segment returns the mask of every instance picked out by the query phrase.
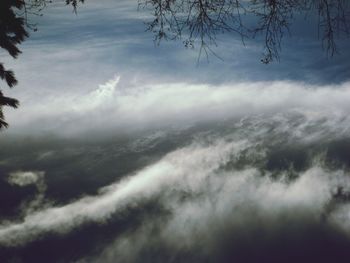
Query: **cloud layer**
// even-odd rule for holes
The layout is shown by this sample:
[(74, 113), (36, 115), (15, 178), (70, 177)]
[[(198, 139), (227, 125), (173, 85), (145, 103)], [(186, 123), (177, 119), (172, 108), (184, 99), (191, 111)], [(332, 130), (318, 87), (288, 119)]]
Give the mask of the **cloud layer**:
[(144, 85), (140, 82), (133, 83), (124, 81), (117, 76), (89, 93), (74, 93), (67, 97), (54, 98), (40, 105), (24, 105), (19, 111), (11, 112), (11, 119), (15, 120), (12, 125), (12, 132), (27, 133), (49, 132), (68, 135), (79, 134), (86, 132), (122, 132), (147, 128), (155, 128), (190, 125), (196, 123), (238, 119), (254, 115), (270, 115), (274, 113), (301, 112), (305, 115), (323, 117), (331, 121), (348, 116), (350, 109), (348, 102), (350, 95), (350, 86), (347, 82), (340, 85), (323, 86), (319, 87), (296, 82), (257, 82), (228, 84), (217, 86), (202, 84), (177, 83)]
[[(115, 240), (102, 248), (100, 253), (84, 257), (84, 261), (93, 262), (146, 262), (158, 254), (160, 263), (170, 256), (175, 261), (187, 256), (195, 255), (199, 261), (207, 257), (214, 262), (216, 256), (232, 257), (228, 251), (234, 251), (242, 256), (234, 247), (239, 245), (250, 246), (264, 242), (274, 247), (279, 243), (282, 236), (292, 240), (297, 236), (306, 241), (310, 237), (321, 238), (322, 242), (335, 242), (334, 238), (348, 239), (349, 210), (346, 198), (350, 193), (350, 184), (348, 172), (342, 168), (331, 169), (323, 162), (321, 156), (313, 155), (311, 165), (300, 171), (289, 168), (273, 172), (262, 169), (254, 160), (259, 159), (264, 160), (270, 147), (288, 144), (300, 143), (306, 147), (308, 143), (321, 144), (326, 142), (329, 136), (342, 138), (341, 121), (332, 126), (328, 119), (308, 118), (292, 115), (277, 114), (270, 118), (247, 118), (225, 132), (195, 136), (191, 144), (172, 151), (154, 163), (126, 176), (112, 184), (100, 189), (96, 196), (86, 196), (61, 206), (48, 205), (27, 212), (24, 217), (17, 222), (2, 222), (0, 229), (0, 244), (4, 247), (18, 247), (44, 239), (49, 235), (67, 236), (84, 228), (87, 224), (108, 225), (121, 215), (132, 220), (132, 210), (141, 210), (141, 223), (136, 223), (115, 236)], [(147, 208), (147, 202), (164, 212), (159, 213)], [(323, 231), (334, 233), (325, 236), (317, 237)], [(21, 178), (31, 173), (21, 173)], [(260, 236), (256, 233), (260, 232), (266, 233)]]

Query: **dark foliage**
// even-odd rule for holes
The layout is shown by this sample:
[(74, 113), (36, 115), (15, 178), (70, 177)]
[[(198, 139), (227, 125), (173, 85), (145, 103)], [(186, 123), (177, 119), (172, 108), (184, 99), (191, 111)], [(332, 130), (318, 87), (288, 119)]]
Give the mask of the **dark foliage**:
[[(15, 13), (15, 9), (20, 10), (24, 8), (24, 2), (20, 0), (2, 0), (0, 3), (0, 47), (8, 52), (11, 57), (16, 58), (21, 52), (17, 46), (24, 41), (25, 38), (29, 36), (25, 28), (25, 19), (19, 16)], [(12, 98), (7, 97), (3, 96), (3, 94), (0, 89), (0, 129), (9, 125), (5, 121), (4, 116), (2, 111), (2, 107), (5, 106), (18, 107), (18, 101)], [(13, 71), (4, 69), (4, 65), (0, 63), (0, 78), (4, 80), (10, 88), (17, 84), (17, 81), (14, 75)]]
[[(16, 59), (21, 52), (18, 47), (29, 35), (27, 30), (32, 30), (36, 31), (36, 27), (28, 21), (28, 15), (38, 15), (40, 12), (47, 4), (52, 2), (52, 0), (0, 0), (0, 48), (4, 49), (12, 57)], [(8, 127), (8, 124), (5, 120), (3, 112), (3, 106), (9, 106), (15, 108), (17, 108), (19, 104), (18, 100), (4, 96), (0, 86), (0, 129)], [(12, 70), (7, 70), (0, 62), (0, 78), (5, 81), (8, 86), (12, 87), (17, 84), (17, 80)], [(84, 2), (84, 0), (66, 0), (66, 5), (72, 5), (76, 13), (78, 2)]]

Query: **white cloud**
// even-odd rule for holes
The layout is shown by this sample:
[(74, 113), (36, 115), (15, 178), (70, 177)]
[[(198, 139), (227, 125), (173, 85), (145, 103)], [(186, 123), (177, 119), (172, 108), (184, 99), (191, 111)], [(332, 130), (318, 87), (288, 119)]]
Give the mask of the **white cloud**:
[(49, 204), (45, 200), (45, 194), (47, 187), (45, 180), (45, 172), (41, 171), (17, 171), (9, 174), (8, 182), (13, 185), (17, 185), (22, 187), (30, 185), (35, 185), (37, 192), (35, 196), (30, 200), (26, 200), (21, 203), (20, 208), (21, 214), (24, 216), (31, 213)]
[(11, 131), (21, 131), (29, 132), (48, 131), (60, 134), (78, 134), (91, 131), (122, 131), (133, 129), (141, 129), (147, 127), (165, 127), (171, 125), (178, 126), (208, 121), (218, 121), (226, 119), (240, 119), (251, 116), (295, 113), (299, 113), (310, 119), (325, 118), (330, 122), (342, 121), (344, 126), (349, 115), (350, 109), (348, 102), (350, 98), (350, 83), (318, 87), (296, 82), (260, 82), (227, 84), (219, 86), (214, 86), (207, 84), (172, 83), (154, 84), (143, 84), (142, 80), (132, 83), (128, 83), (116, 77), (89, 93), (78, 92), (62, 97), (58, 96), (40, 105), (30, 104), (22, 106), (19, 110), (11, 112), (12, 126)]
[(32, 184), (36, 184), (40, 181), (43, 180), (44, 174), (44, 172), (32, 172), (30, 171), (26, 172), (18, 171), (16, 172), (10, 173), (8, 180), (9, 183), (15, 185), (24, 186)]
[[(59, 233), (63, 234), (72, 231), (87, 222), (105, 223), (117, 213), (122, 212), (125, 208), (155, 197), (168, 209), (172, 210), (171, 220), (166, 222), (162, 230), (162, 236), (167, 238), (165, 242), (172, 242), (183, 245), (179, 240), (186, 240), (188, 246), (196, 245), (196, 241), (191, 239), (197, 236), (193, 232), (205, 234), (205, 229), (216, 222), (230, 222), (230, 227), (239, 227), (243, 224), (249, 224), (250, 213), (254, 213), (268, 225), (279, 220), (279, 216), (287, 215), (291, 218), (297, 218), (301, 212), (317, 221), (322, 219), (324, 214), (328, 217), (327, 206), (336, 190), (341, 186), (345, 192), (350, 192), (350, 183), (347, 172), (339, 171), (327, 171), (317, 165), (299, 174), (299, 178), (291, 182), (282, 175), (279, 179), (274, 179), (267, 174), (263, 176), (260, 171), (255, 168), (246, 167), (241, 170), (222, 170), (221, 168), (230, 161), (237, 159), (251, 147), (255, 147), (252, 141), (235, 139), (229, 136), (225, 139), (215, 139), (209, 143), (197, 142), (189, 146), (173, 151), (157, 162), (113, 184), (101, 189), (98, 195), (84, 197), (73, 202), (62, 206), (45, 208), (28, 213), (21, 222), (3, 223), (0, 227), (0, 244), (6, 246), (15, 246), (27, 243), (42, 237), (46, 233)], [(117, 238), (117, 244), (113, 245), (114, 251), (118, 252), (122, 241), (133, 242), (133, 236)], [(138, 243), (134, 246), (145, 246), (142, 243), (144, 231), (140, 230), (136, 232)], [(188, 198), (183, 199), (183, 193), (188, 193)], [(145, 226), (153, 222), (145, 222)]]

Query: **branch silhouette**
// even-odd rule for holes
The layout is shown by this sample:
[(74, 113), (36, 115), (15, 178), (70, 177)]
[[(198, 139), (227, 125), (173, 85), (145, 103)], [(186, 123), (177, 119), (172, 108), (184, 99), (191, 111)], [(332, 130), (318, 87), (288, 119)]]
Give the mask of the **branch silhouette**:
[[(149, 31), (154, 32), (154, 40), (158, 45), (162, 40), (173, 39), (183, 39), (185, 47), (194, 47), (195, 43), (199, 44), (200, 50), (204, 50), (206, 54), (212, 52), (210, 46), (216, 44), (216, 38), (217, 34), (226, 32), (235, 33), (241, 36), (243, 44), (245, 38), (253, 38), (260, 34), (263, 38), (264, 51), (261, 61), (267, 64), (275, 60), (279, 60), (279, 54), (281, 50), (282, 40), (285, 33), (289, 33), (294, 17), (296, 13), (308, 15), (314, 11), (317, 15), (319, 20), (317, 29), (324, 48), (331, 57), (337, 52), (336, 37), (340, 34), (349, 36), (349, 21), (350, 17), (349, 0), (252, 0), (248, 1), (238, 0), (139, 0), (139, 5), (143, 8), (151, 10), (154, 18), (151, 22), (147, 23)], [(257, 24), (252, 26), (247, 26), (243, 21), (242, 15), (257, 18)]]

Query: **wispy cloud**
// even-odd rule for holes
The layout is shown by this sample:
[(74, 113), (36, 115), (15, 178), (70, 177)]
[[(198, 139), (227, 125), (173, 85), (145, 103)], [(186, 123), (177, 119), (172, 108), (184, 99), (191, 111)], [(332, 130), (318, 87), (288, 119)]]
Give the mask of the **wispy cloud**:
[(112, 131), (117, 132), (153, 127), (179, 126), (202, 122), (217, 121), (228, 119), (239, 119), (253, 115), (295, 112), (303, 112), (302, 114), (326, 117), (330, 121), (336, 121), (348, 116), (350, 109), (348, 102), (350, 95), (350, 87), (348, 82), (340, 85), (316, 86), (298, 82), (277, 81), (273, 82), (244, 82), (217, 86), (206, 84), (193, 84), (181, 82), (176, 83), (142, 84), (142, 79), (131, 82), (123, 81), (123, 78), (116, 77), (91, 92), (73, 91), (67, 96), (59, 96), (37, 103), (29, 102), (17, 111), (9, 112), (9, 117), (13, 119), (11, 132), (24, 130), (28, 133), (47, 131), (59, 134), (79, 134), (86, 132)]
[[(276, 225), (291, 222), (301, 224), (311, 222), (319, 224), (324, 220), (333, 227), (344, 226), (349, 222), (347, 205), (338, 204), (340, 209), (333, 209), (330, 204), (334, 195), (341, 186), (344, 194), (350, 191), (350, 183), (347, 172), (341, 171), (328, 171), (322, 167), (322, 163), (315, 163), (310, 169), (299, 173), (298, 178), (291, 181), (282, 173), (277, 179), (268, 174), (263, 175), (259, 169), (248, 166), (238, 170), (230, 170), (222, 169), (229, 163), (242, 157), (251, 146), (255, 149), (254, 143), (248, 139), (242, 140), (237, 139), (233, 140), (230, 136), (225, 139), (215, 139), (209, 142), (198, 141), (186, 147), (173, 151), (155, 163), (117, 182), (101, 189), (97, 196), (87, 196), (62, 206), (50, 207), (28, 213), (21, 222), (3, 223), (0, 228), (0, 245), (12, 247), (25, 244), (45, 237), (45, 234), (66, 234), (89, 223), (105, 224), (115, 215), (155, 197), (165, 209), (172, 213), (161, 221), (145, 218), (142, 224), (134, 232), (121, 234), (95, 261), (111, 262), (117, 260), (129, 262), (151, 244), (166, 244), (172, 248), (174, 252), (189, 249), (202, 249), (210, 251), (225, 231), (239, 235), (243, 233), (249, 234), (257, 223), (258, 228), (274, 231)], [(160, 223), (161, 228), (156, 235), (148, 233)], [(333, 219), (341, 217), (342, 221)]]

